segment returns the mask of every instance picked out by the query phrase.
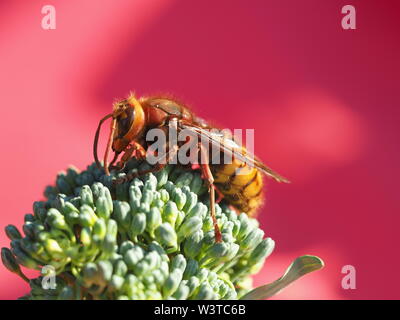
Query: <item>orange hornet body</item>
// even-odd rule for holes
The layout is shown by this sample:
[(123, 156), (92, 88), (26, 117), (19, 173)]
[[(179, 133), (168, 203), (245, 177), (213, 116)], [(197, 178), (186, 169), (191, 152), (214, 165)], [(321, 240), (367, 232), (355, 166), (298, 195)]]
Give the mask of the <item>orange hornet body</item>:
[[(186, 130), (201, 138), (202, 142), (206, 141), (219, 147), (222, 155), (228, 153), (231, 161), (225, 163), (221, 161), (222, 157), (213, 165), (215, 159), (209, 157), (210, 151), (199, 142), (199, 156), (202, 175), (208, 184), (210, 195), (210, 208), (215, 227), (216, 241), (221, 241), (221, 236), (215, 216), (215, 189), (223, 199), (238, 210), (253, 216), (262, 203), (263, 195), (263, 174), (271, 177), (280, 182), (288, 182), (287, 180), (263, 164), (259, 159), (248, 153), (245, 147), (236, 144), (231, 137), (213, 133), (209, 130), (213, 128), (205, 121), (197, 116), (187, 107), (173, 99), (162, 97), (144, 97), (137, 99), (132, 95), (130, 97), (114, 104), (113, 112), (101, 119), (96, 133), (94, 145), (94, 156), (97, 164), (100, 165), (97, 155), (97, 147), (100, 130), (102, 123), (109, 118), (112, 118), (111, 128), (107, 147), (104, 158), (104, 170), (109, 174), (108, 156), (110, 151), (114, 151), (114, 158), (110, 165), (115, 163), (119, 155), (123, 153), (121, 159), (118, 163), (117, 168), (122, 169), (126, 162), (133, 157), (144, 158), (150, 145), (145, 139), (147, 133), (150, 129), (174, 127), (177, 131)], [(159, 170), (165, 165), (155, 165), (154, 170), (148, 170), (141, 174)], [(177, 150), (168, 150), (167, 152), (176, 154)], [(124, 180), (132, 178), (127, 176)]]

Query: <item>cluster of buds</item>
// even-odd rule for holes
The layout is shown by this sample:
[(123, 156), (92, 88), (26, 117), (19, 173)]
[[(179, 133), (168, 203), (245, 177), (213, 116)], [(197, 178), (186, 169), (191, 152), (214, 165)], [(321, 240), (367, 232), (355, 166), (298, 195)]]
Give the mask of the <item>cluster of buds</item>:
[[(58, 175), (55, 186), (47, 187), (45, 191), (46, 200), (33, 203), (33, 214), (26, 214), (23, 229), (24, 236), (12, 225), (6, 226), (6, 233), (11, 241), (10, 248), (3, 248), (1, 253), (3, 264), (11, 271), (17, 274), (30, 283), (31, 291), (24, 299), (234, 299), (242, 297), (251, 287), (250, 275), (256, 273), (263, 265), (266, 258), (274, 249), (274, 241), (264, 237), (264, 233), (259, 227), (257, 221), (243, 213), (239, 215), (223, 203), (216, 206), (216, 217), (222, 233), (222, 242), (216, 242), (213, 225), (208, 206), (208, 193), (199, 173), (171, 165), (154, 174), (148, 174), (114, 186), (112, 181), (138, 170), (146, 170), (148, 163), (130, 160), (123, 171), (107, 176), (93, 164), (82, 172), (72, 168)], [(46, 265), (54, 269), (55, 284), (51, 289), (42, 285), (46, 276), (43, 270)], [(22, 272), (20, 266), (43, 271), (41, 276), (30, 281)]]
[(38, 290), (36, 296), (34, 291), (35, 285), (37, 289), (38, 281), (34, 282), (29, 299), (50, 299), (54, 298), (69, 299), (85, 299), (89, 298), (104, 299), (131, 299), (135, 300), (154, 299), (237, 299), (237, 293), (231, 281), (227, 280), (221, 275), (206, 268), (200, 268), (197, 261), (185, 258), (181, 253), (170, 258), (163, 248), (156, 242), (152, 242), (146, 249), (128, 240), (122, 243), (118, 251), (111, 259), (94, 262), (86, 264), (72, 283), (61, 281), (61, 288), (56, 295), (49, 289), (44, 295), (42, 290)]

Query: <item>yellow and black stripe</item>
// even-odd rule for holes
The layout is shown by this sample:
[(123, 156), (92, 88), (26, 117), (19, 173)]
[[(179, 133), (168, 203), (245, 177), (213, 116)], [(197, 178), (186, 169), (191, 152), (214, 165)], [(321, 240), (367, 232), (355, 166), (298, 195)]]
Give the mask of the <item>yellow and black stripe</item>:
[(219, 191), (223, 194), (226, 201), (231, 204), (239, 210), (244, 212), (251, 216), (255, 216), (257, 208), (259, 208), (262, 203), (263, 197), (263, 181), (261, 172), (255, 167), (250, 166), (244, 162), (234, 158), (231, 164), (212, 165), (211, 168), (214, 178), (214, 182)]

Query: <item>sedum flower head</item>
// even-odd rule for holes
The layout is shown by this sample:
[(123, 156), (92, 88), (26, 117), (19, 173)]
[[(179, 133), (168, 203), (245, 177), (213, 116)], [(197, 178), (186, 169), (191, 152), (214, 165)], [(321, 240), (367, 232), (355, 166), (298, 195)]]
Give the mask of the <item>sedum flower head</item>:
[[(262, 267), (266, 258), (274, 249), (274, 240), (265, 237), (256, 220), (243, 213), (239, 215), (224, 203), (216, 206), (216, 217), (222, 233), (222, 243), (215, 243), (213, 224), (208, 207), (208, 194), (199, 173), (171, 165), (159, 172), (145, 175), (113, 187), (112, 181), (133, 171), (146, 169), (148, 164), (131, 160), (123, 171), (107, 176), (93, 164), (81, 172), (72, 168), (58, 175), (55, 186), (48, 186), (45, 191), (45, 201), (34, 202), (33, 213), (24, 216), (23, 234), (13, 225), (6, 226), (6, 233), (11, 241), (10, 248), (2, 248), (2, 259), (5, 266), (11, 271), (28, 280), (22, 272), (20, 266), (43, 271), (42, 275), (29, 281), (31, 290), (23, 299), (236, 299), (242, 297), (251, 287), (250, 275), (254, 274)], [(54, 288), (47, 288), (42, 285), (47, 275), (44, 266), (52, 268), (56, 275)]]

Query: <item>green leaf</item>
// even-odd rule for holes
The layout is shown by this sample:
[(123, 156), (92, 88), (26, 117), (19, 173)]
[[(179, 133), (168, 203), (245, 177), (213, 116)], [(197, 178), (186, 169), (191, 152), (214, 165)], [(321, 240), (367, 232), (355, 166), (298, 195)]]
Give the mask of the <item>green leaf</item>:
[(269, 298), (278, 293), (284, 288), (301, 277), (311, 272), (316, 271), (324, 267), (324, 262), (318, 257), (309, 255), (305, 255), (297, 258), (288, 268), (283, 276), (270, 284), (264, 285), (254, 289), (242, 297), (241, 300), (260, 300)]

